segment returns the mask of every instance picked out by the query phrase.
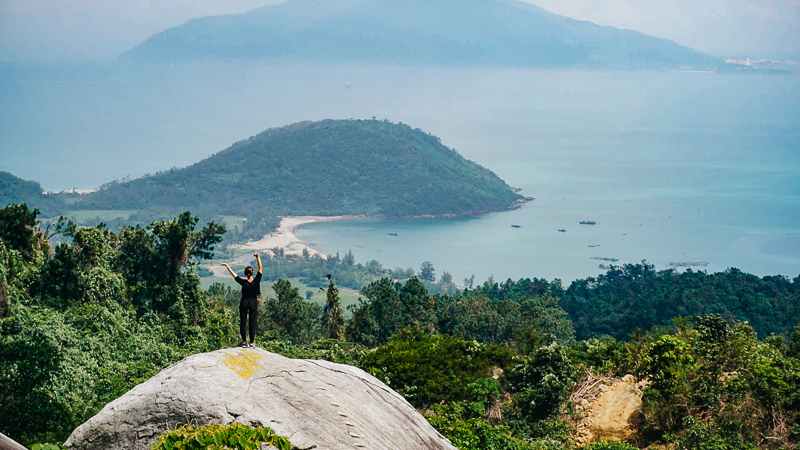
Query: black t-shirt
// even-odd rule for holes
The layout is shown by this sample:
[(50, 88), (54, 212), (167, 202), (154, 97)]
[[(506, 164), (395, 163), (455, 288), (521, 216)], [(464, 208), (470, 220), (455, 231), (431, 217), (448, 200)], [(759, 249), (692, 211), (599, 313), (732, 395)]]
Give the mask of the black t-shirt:
[(260, 282), (262, 277), (262, 273), (256, 273), (254, 277), (252, 282), (248, 282), (247, 278), (243, 278), (238, 276), (234, 279), (242, 286), (241, 294), (242, 292), (242, 299), (254, 298), (261, 294), (260, 289)]

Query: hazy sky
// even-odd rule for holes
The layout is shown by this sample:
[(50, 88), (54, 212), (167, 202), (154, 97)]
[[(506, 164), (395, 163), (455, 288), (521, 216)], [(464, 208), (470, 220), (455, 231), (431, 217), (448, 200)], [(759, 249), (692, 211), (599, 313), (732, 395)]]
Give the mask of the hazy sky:
[[(243, 12), (260, 6), (277, 3), (282, 0), (0, 0), (0, 60), (49, 60), (111, 58), (134, 46), (151, 35), (167, 28), (177, 26), (194, 17)], [(800, 0), (527, 0), (553, 12), (582, 20), (636, 30), (652, 35), (671, 39), (693, 48), (720, 56), (745, 56), (798, 57), (800, 53)]]

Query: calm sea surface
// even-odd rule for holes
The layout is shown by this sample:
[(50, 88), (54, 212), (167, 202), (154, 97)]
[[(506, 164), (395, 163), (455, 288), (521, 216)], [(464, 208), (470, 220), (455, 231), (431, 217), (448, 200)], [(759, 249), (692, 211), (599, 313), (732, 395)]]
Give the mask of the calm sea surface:
[[(191, 164), (266, 128), (321, 118), (385, 118), (419, 127), (442, 138), (442, 142), (491, 170), (535, 200), (519, 210), (451, 220), (353, 220), (313, 224), (299, 228), (298, 235), (326, 253), (352, 251), (360, 263), (375, 259), (388, 267), (419, 267), (424, 259), (433, 262), (438, 274), (447, 269), (458, 281), (475, 273), (476, 280), (530, 277), (559, 278), (566, 282), (600, 273), (598, 258), (618, 258), (618, 264), (646, 260), (663, 270), (672, 262), (708, 262), (708, 272), (734, 267), (759, 275), (780, 274), (796, 277), (800, 272), (800, 77), (684, 73), (425, 68), (189, 64), (181, 66), (138, 68), (110, 65), (62, 67), (0, 66), (0, 169), (41, 182), (45, 189), (92, 188), (115, 179)], [(597, 225), (578, 225), (583, 220), (595, 220)]]

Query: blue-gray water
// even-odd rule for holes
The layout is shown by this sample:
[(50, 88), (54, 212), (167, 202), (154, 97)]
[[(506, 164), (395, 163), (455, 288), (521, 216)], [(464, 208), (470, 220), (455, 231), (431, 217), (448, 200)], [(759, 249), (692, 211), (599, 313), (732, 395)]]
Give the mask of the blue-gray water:
[[(800, 82), (800, 77), (685, 73), (426, 68), (385, 68), (342, 66), (257, 66), (242, 64), (189, 64), (180, 66), (141, 68), (100, 65), (93, 67), (2, 67), (0, 80), (0, 169), (41, 182), (45, 189), (92, 188), (110, 180), (190, 164), (268, 127), (324, 118), (388, 118), (430, 131), (468, 158), (483, 164), (536, 200), (516, 211), (452, 220), (379, 221), (373, 220), (321, 223), (303, 227), (297, 232), (327, 254), (352, 250), (359, 262), (376, 259), (388, 267), (418, 267), (424, 259), (453, 274), (457, 281), (474, 273), (477, 280), (529, 277), (560, 278), (565, 281), (600, 273), (598, 257), (619, 258), (619, 263), (646, 260), (661, 269), (673, 261), (706, 261), (710, 272), (733, 266), (754, 274), (800, 275)], [(581, 220), (597, 220), (596, 226), (579, 226)]]

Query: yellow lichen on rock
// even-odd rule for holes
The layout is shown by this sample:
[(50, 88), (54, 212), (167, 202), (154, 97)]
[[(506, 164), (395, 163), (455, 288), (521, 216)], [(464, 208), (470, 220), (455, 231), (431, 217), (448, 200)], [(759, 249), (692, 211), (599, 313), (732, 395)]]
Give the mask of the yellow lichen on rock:
[(241, 353), (234, 355), (229, 354), (224, 357), (223, 364), (245, 380), (253, 376), (262, 367), (256, 362), (263, 357), (258, 352), (251, 350), (246, 350)]

